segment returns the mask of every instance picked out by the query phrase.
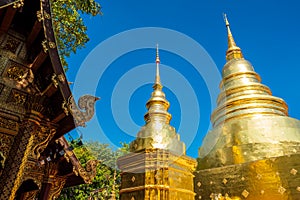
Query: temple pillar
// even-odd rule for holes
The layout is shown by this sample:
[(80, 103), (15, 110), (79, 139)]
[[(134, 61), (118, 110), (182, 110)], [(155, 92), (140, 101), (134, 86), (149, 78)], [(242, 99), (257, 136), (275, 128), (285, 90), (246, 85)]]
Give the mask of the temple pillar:
[(20, 125), (18, 133), (15, 137), (11, 148), (9, 154), (8, 158), (2, 173), (0, 187), (0, 199), (14, 200), (16, 192), (22, 181), (22, 177), (24, 172), (25, 165), (28, 159), (28, 157), (32, 148), (34, 138), (34, 134), (39, 127), (42, 116), (40, 113), (32, 110), (30, 110), (25, 116)]
[(41, 200), (50, 200), (57, 199), (59, 196), (66, 182), (67, 177), (60, 176), (56, 173), (58, 172), (56, 163), (48, 163), (48, 165), (46, 171), (48, 171), (48, 175), (46, 176), (42, 185), (41, 194), (39, 198)]

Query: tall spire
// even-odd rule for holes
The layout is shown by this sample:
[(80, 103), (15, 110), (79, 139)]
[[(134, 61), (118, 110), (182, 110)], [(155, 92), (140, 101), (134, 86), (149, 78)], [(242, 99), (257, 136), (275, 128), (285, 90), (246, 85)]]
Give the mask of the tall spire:
[(160, 79), (160, 71), (159, 66), (160, 62), (159, 53), (158, 43), (156, 46), (156, 72), (155, 81), (153, 87), (155, 89), (161, 90), (162, 88), (161, 82)]
[(159, 53), (158, 43), (156, 46), (156, 71), (155, 84), (157, 84), (161, 85), (160, 78), (160, 71), (159, 66), (160, 62)]
[(158, 121), (163, 121), (169, 124), (169, 122), (171, 119), (171, 115), (167, 111), (170, 105), (168, 101), (166, 100), (164, 92), (162, 90), (163, 87), (160, 80), (160, 75), (159, 66), (160, 62), (158, 44), (156, 46), (156, 70), (155, 81), (153, 87), (154, 92), (153, 90), (151, 97), (148, 101), (146, 105), (148, 111), (145, 115), (144, 118), (147, 123), (151, 121), (151, 120)]
[(149, 99), (146, 104), (147, 111), (144, 117), (146, 124), (142, 127), (137, 135), (137, 139), (131, 143), (130, 150), (131, 152), (135, 152), (144, 149), (163, 149), (172, 151), (179, 155), (185, 155), (185, 144), (180, 141), (180, 136), (176, 132), (175, 128), (170, 125), (170, 121), (172, 116), (168, 111), (170, 104), (166, 98), (166, 96), (162, 89), (163, 87), (160, 81), (159, 66), (160, 62), (159, 55), (158, 44), (156, 47), (156, 66), (155, 81), (153, 87), (153, 91)]
[(236, 44), (234, 40), (233, 36), (230, 29), (230, 25), (228, 19), (227, 20), (227, 16), (225, 13), (223, 14), (225, 23), (227, 28), (228, 36), (228, 48), (226, 54), (226, 60), (228, 61), (232, 59), (239, 58), (243, 58), (243, 56), (241, 50)]
[(169, 104), (165, 97), (160, 80), (159, 69), (160, 59), (157, 44), (156, 53), (156, 70), (155, 81), (153, 87), (153, 91), (150, 98), (146, 104), (148, 110), (144, 117), (146, 122), (139, 131), (135, 140), (130, 143), (129, 149), (130, 153), (119, 158), (117, 162), (119, 168), (122, 172), (122, 187), (120, 188), (121, 200), (129, 199), (133, 200), (138, 199), (146, 199), (151, 200), (158, 199), (162, 200), (173, 199), (184, 199), (191, 200), (195, 198), (193, 179), (193, 175), (196, 165), (196, 160), (186, 156), (186, 151), (185, 144), (181, 141), (179, 136), (174, 127), (170, 125), (171, 116), (168, 112)]

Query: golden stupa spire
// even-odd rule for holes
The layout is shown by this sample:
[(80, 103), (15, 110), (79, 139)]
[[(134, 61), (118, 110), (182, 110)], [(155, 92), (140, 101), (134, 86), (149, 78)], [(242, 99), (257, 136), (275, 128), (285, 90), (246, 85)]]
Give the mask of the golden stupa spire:
[(146, 104), (148, 110), (144, 117), (146, 122), (140, 129), (135, 140), (130, 143), (130, 153), (119, 158), (117, 162), (119, 168), (122, 172), (122, 186), (120, 189), (120, 200), (131, 199), (146, 199), (150, 200), (159, 199), (163, 200), (170, 199), (185, 199), (190, 200), (194, 199), (193, 172), (196, 166), (196, 160), (186, 156), (185, 144), (181, 141), (179, 136), (174, 127), (170, 125), (171, 116), (168, 112), (169, 104), (165, 97), (160, 80), (159, 66), (160, 62), (159, 56), (158, 45), (156, 51), (156, 70), (155, 81), (153, 87), (153, 91), (150, 98)]
[(159, 69), (160, 62), (158, 44), (156, 47), (156, 66), (155, 81), (153, 87), (153, 91), (150, 98), (146, 104), (147, 111), (144, 117), (146, 124), (142, 127), (137, 135), (137, 138), (131, 143), (130, 147), (130, 151), (134, 152), (139, 151), (143, 149), (163, 149), (172, 151), (179, 155), (185, 155), (185, 144), (180, 141), (180, 136), (176, 132), (175, 128), (170, 125), (170, 121), (172, 117), (168, 111), (170, 104), (166, 98), (165, 94), (162, 90), (163, 87), (161, 83), (160, 76), (160, 67)]
[(225, 13), (223, 14), (225, 23), (227, 28), (228, 36), (228, 48), (226, 54), (226, 60), (228, 61), (232, 59), (239, 58), (243, 58), (243, 56), (241, 50), (236, 44), (234, 40), (233, 36), (230, 29), (230, 25), (228, 19), (227, 20), (227, 16)]
[(160, 79), (160, 75), (159, 70), (160, 72), (159, 68), (160, 60), (159, 56), (159, 52), (158, 43), (156, 46), (156, 71), (155, 84), (160, 85), (161, 85)]
[(148, 101), (146, 105), (148, 111), (145, 115), (144, 117), (146, 122), (155, 121), (160, 121), (165, 122), (169, 124), (169, 123), (171, 119), (171, 115), (167, 111), (170, 105), (168, 101), (166, 100), (164, 92), (162, 90), (163, 87), (160, 80), (160, 71), (159, 66), (160, 62), (158, 45), (157, 43), (156, 50), (156, 72), (155, 81), (153, 87), (154, 91), (152, 93), (151, 97)]
[(224, 18), (228, 33), (228, 48), (226, 55), (227, 62), (222, 71), (222, 76), (223, 78), (220, 84), (220, 87), (222, 91), (218, 98), (217, 102), (218, 106), (211, 115), (211, 119), (214, 127), (229, 120), (251, 115), (279, 115), (284, 116), (288, 115), (288, 109), (286, 104), (282, 99), (273, 96), (269, 88), (261, 83), (261, 77), (255, 72), (253, 67), (250, 62), (244, 59), (240, 48), (237, 47), (231, 32), (226, 14), (224, 14)]

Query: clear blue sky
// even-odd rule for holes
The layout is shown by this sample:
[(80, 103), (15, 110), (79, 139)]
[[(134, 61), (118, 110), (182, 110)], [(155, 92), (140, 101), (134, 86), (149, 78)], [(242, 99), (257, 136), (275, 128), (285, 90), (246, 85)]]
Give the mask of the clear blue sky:
[(215, 106), (216, 96), (219, 92), (220, 73), (225, 61), (225, 54), (227, 46), (227, 36), (222, 14), (227, 13), (236, 42), (241, 48), (246, 59), (252, 63), (256, 71), (262, 77), (262, 83), (270, 87), (274, 95), (283, 98), (289, 106), (289, 113), (291, 117), (300, 118), (300, 86), (299, 82), (300, 66), (299, 62), (300, 54), (300, 2), (296, 0), (291, 1), (267, 0), (197, 0), (175, 1), (157, 0), (148, 1), (128, 0), (129, 1), (117, 0), (113, 1), (101, 1), (103, 16), (92, 17), (85, 17), (90, 40), (85, 49), (80, 50), (68, 60), (70, 69), (67, 73), (69, 81), (76, 83), (72, 86), (76, 97), (86, 93), (101, 97), (96, 106), (96, 114), (91, 122), (87, 122), (87, 127), (78, 129), (84, 140), (95, 140), (117, 146), (122, 142), (129, 142), (133, 140), (139, 129), (144, 123), (143, 117), (146, 112), (145, 104), (151, 95), (155, 71), (155, 46), (158, 42), (161, 49), (160, 53), (161, 63), (161, 77), (164, 90), (171, 105), (169, 111), (173, 116), (171, 123), (178, 130), (182, 140), (187, 144), (187, 155), (191, 156), (196, 158), (203, 138), (210, 128), (210, 115)]

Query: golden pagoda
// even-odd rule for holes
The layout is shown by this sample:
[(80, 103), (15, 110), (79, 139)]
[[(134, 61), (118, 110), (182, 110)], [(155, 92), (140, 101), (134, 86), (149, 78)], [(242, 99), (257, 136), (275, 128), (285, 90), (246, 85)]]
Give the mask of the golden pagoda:
[(228, 49), (226, 53), (226, 63), (222, 72), (222, 80), (220, 84), (221, 92), (217, 101), (217, 107), (211, 115), (211, 119), (213, 126), (204, 139), (203, 144), (199, 149), (198, 168), (195, 173), (194, 185), (196, 194), (196, 199), (236, 199), (259, 200), (271, 200), (300, 199), (300, 124), (299, 120), (288, 117), (288, 108), (285, 102), (280, 98), (273, 96), (269, 88), (261, 83), (260, 77), (254, 70), (250, 62), (244, 59), (241, 49), (237, 46), (233, 38), (226, 15), (224, 16), (228, 34)]
[(160, 61), (157, 46), (156, 65), (156, 76), (152, 94), (146, 105), (148, 111), (144, 117), (146, 123), (137, 134), (137, 138), (130, 144), (130, 153), (118, 159), (118, 165), (122, 172), (122, 178), (120, 194), (120, 200), (139, 200), (143, 199), (152, 200), (173, 200), (177, 199), (188, 200), (194, 200), (195, 196), (193, 182), (193, 172), (196, 166), (196, 161), (185, 155), (185, 144), (180, 139), (179, 134), (176, 133), (175, 128), (170, 125), (171, 114), (167, 112), (170, 105), (166, 98), (162, 89), (163, 87), (160, 81), (159, 67)]

